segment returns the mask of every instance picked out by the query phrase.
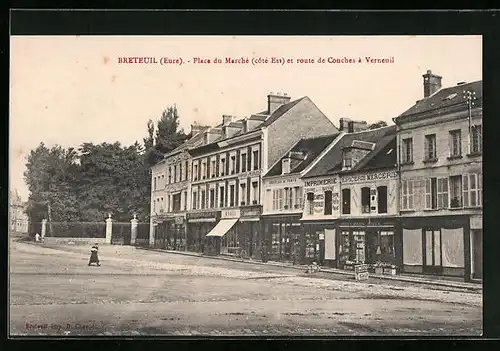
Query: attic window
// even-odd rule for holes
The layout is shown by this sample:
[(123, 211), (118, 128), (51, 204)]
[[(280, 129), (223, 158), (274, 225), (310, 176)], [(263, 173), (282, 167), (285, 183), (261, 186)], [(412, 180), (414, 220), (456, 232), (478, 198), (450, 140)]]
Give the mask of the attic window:
[(284, 158), (282, 161), (282, 174), (286, 174), (290, 173), (290, 158)]
[(444, 98), (441, 100), (451, 100), (455, 98), (458, 94), (457, 93), (453, 93)]
[(390, 149), (386, 154), (388, 155), (392, 153), (393, 149)]

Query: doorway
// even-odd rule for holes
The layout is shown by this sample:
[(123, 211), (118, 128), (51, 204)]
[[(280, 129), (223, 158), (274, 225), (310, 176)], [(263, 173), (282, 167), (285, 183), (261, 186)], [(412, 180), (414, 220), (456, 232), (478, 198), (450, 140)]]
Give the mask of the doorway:
[(424, 248), (423, 252), (424, 254), (424, 272), (429, 273), (437, 274), (441, 274), (443, 270), (442, 267), (442, 261), (441, 238), (441, 230), (424, 230), (424, 238), (423, 242)]
[(472, 234), (472, 239), (473, 243), (472, 248), (473, 248), (472, 253), (472, 278), (477, 279), (482, 279), (483, 277), (483, 235), (482, 230), (471, 230)]

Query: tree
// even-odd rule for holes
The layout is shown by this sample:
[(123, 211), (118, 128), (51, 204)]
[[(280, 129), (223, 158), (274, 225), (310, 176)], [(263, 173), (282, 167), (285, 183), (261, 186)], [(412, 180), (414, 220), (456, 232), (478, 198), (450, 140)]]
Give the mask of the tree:
[(373, 129), (384, 127), (386, 127), (388, 124), (384, 121), (380, 120), (380, 121), (374, 123), (370, 125), (368, 129), (372, 130)]

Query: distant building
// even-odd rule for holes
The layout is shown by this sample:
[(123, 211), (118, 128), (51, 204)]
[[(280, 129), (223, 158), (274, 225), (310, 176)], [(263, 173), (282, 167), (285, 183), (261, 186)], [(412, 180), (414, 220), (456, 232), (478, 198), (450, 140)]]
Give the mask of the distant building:
[(401, 184), (401, 213), (403, 248), (403, 272), (458, 276), (467, 279), (482, 279), (482, 190), (482, 80), (469, 83), (462, 82), (450, 87), (441, 89), (441, 77), (429, 71), (423, 75), (424, 97), (394, 120), (398, 128), (398, 143)]
[(10, 233), (28, 233), (29, 223), (29, 219), (26, 213), (27, 203), (22, 201), (22, 200), (16, 189), (15, 191), (10, 191), (9, 205), (10, 225)]

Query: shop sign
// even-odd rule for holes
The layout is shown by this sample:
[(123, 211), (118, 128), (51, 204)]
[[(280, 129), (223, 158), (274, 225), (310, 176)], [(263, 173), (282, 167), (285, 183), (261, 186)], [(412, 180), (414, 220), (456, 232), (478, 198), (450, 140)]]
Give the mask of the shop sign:
[(238, 179), (243, 180), (241, 179), (246, 179), (248, 177), (258, 177), (260, 175), (261, 171), (259, 170), (252, 170), (254, 171), (244, 172), (246, 173), (241, 173), (238, 175)]
[(344, 184), (362, 182), (378, 180), (393, 179), (397, 178), (398, 174), (397, 171), (386, 171), (382, 172), (379, 172), (366, 174), (348, 175), (342, 176), (341, 181), (342, 184)]
[(260, 205), (259, 207), (247, 208), (241, 209), (240, 211), (241, 217), (257, 217), (261, 215)]
[(240, 209), (231, 209), (227, 210), (222, 210), (221, 214), (221, 218), (240, 218)]
[(368, 267), (368, 265), (364, 264), (360, 264), (362, 265), (355, 265), (354, 269), (355, 273), (355, 279), (358, 280), (365, 280), (369, 278)]
[(310, 187), (321, 186), (325, 185), (336, 184), (337, 182), (337, 177), (334, 177), (330, 178), (315, 180), (309, 180), (304, 182), (305, 187)]
[(270, 185), (275, 185), (282, 184), (293, 183), (297, 182), (297, 178), (295, 177), (291, 178), (287, 177), (289, 178), (285, 178), (271, 179), (266, 182)]
[(205, 211), (201, 212), (196, 212), (188, 213), (187, 212), (186, 217), (188, 220), (193, 219), (199, 219), (212, 218), (216, 218), (217, 216), (217, 211)]

